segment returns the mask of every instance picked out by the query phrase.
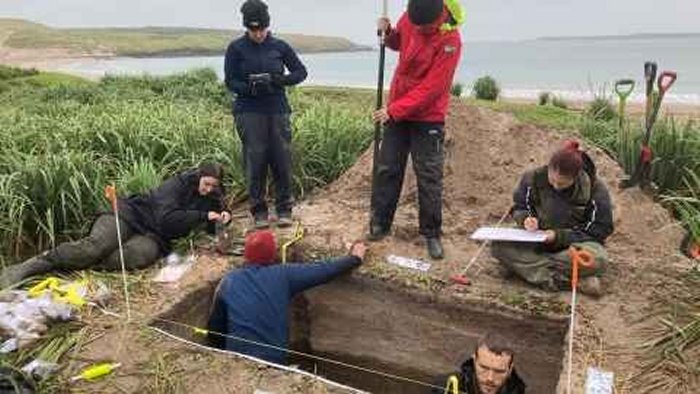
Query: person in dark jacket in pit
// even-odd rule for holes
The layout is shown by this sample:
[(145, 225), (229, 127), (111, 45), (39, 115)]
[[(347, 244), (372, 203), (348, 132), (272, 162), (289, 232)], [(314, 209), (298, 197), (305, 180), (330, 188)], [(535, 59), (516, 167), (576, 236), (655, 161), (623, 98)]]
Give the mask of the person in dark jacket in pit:
[[(170, 241), (184, 236), (198, 228), (204, 228), (213, 233), (216, 222), (229, 223), (232, 215), (223, 208), (223, 190), (221, 183), (224, 168), (217, 164), (204, 164), (197, 169), (186, 171), (167, 180), (159, 187), (144, 195), (135, 195), (118, 199), (119, 221), (125, 264), (127, 269), (139, 269), (149, 266), (170, 250)], [(53, 249), (19, 264), (6, 268), (0, 277), (0, 286), (5, 287), (20, 281), (26, 277), (56, 270), (75, 270), (86, 269), (117, 270), (121, 268), (115, 217), (113, 212), (100, 214), (93, 224), (89, 236), (76, 241), (64, 243)]]
[(287, 360), (288, 332), (288, 308), (293, 297), (297, 294), (315, 286), (323, 284), (361, 264), (367, 247), (362, 242), (351, 245), (349, 255), (326, 261), (304, 264), (277, 264), (277, 250), (275, 236), (271, 231), (263, 230), (252, 233), (247, 236), (244, 250), (246, 265), (227, 274), (221, 281), (215, 293), (212, 311), (208, 324), (210, 345), (215, 347), (245, 354), (279, 364), (285, 364)]
[(451, 394), (455, 393), (478, 394), (525, 394), (526, 385), (515, 370), (514, 363), (514, 352), (506, 339), (497, 334), (489, 333), (482, 337), (479, 341), (473, 356), (462, 363), (459, 372), (439, 378), (436, 386), (445, 388), (431, 390), (433, 394)]
[(269, 218), (266, 200), (267, 173), (271, 170), (274, 183), (278, 226), (288, 226), (292, 224), (292, 190), (291, 147), (292, 133), (290, 121), (291, 111), (284, 88), (301, 83), (307, 76), (307, 71), (292, 47), (269, 32), (270, 18), (267, 5), (260, 0), (246, 0), (241, 9), (245, 34), (230, 43), (225, 54), (225, 85), (234, 96), (233, 113), (236, 129), (242, 144), (242, 153), (250, 204), (250, 209), (256, 229), (269, 227)]

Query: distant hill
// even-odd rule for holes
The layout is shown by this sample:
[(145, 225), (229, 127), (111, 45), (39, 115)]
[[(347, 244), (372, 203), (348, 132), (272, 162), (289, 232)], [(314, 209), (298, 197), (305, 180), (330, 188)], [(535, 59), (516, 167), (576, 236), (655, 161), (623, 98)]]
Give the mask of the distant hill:
[(575, 40), (627, 40), (650, 39), (666, 39), (689, 38), (700, 38), (700, 33), (637, 33), (639, 34), (621, 35), (612, 35), (590, 36), (562, 36), (540, 37), (535, 40), (548, 41)]
[[(19, 19), (0, 18), (0, 46), (19, 49), (42, 49), (59, 48), (82, 54), (146, 57), (165, 56), (202, 56), (223, 54), (231, 39), (242, 34), (242, 30), (235, 30), (177, 27), (109, 28), (54, 28), (41, 24)], [(356, 44), (345, 38), (294, 34), (278, 34), (297, 50), (302, 53), (327, 52), (337, 52), (366, 50), (370, 48)]]

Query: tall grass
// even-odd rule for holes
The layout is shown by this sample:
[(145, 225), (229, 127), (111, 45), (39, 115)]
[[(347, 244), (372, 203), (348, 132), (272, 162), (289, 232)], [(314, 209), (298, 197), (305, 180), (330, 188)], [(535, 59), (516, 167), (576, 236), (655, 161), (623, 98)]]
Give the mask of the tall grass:
[[(650, 143), (653, 153), (651, 179), (656, 185), (661, 193), (667, 193), (685, 191), (687, 186), (686, 177), (690, 174), (700, 174), (700, 130), (694, 122), (687, 122), (681, 125), (671, 118), (666, 118), (658, 121), (654, 127)], [(634, 174), (638, 166), (641, 147), (645, 131), (641, 125), (626, 123), (622, 130), (615, 121), (600, 121), (590, 117), (585, 117), (582, 123), (581, 132), (584, 137), (594, 142), (615, 157), (627, 174)]]
[[(212, 70), (196, 70), (187, 73), (166, 77), (106, 77), (98, 83), (75, 83), (69, 79), (64, 83), (43, 83), (39, 76), (25, 78), (0, 94), (0, 204), (3, 214), (0, 218), (0, 257), (4, 264), (84, 232), (94, 213), (107, 208), (102, 191), (106, 183), (115, 182), (122, 195), (144, 191), (156, 185), (166, 177), (205, 161), (218, 161), (225, 165), (227, 172), (226, 185), (233, 194), (245, 192), (239, 141), (234, 132), (230, 111), (230, 97)], [(353, 163), (358, 154), (369, 145), (372, 129), (368, 115), (371, 101), (339, 96), (324, 100), (321, 91), (307, 93), (297, 90), (290, 94), (293, 108), (295, 185), (299, 194), (332, 180)]]
[[(661, 295), (663, 308), (655, 313), (657, 317), (648, 341), (643, 345), (648, 350), (643, 372), (638, 378), (640, 385), (645, 387), (644, 392), (682, 393), (696, 389), (700, 377), (700, 364), (697, 360), (700, 353), (700, 311), (698, 307), (697, 287), (700, 279), (700, 274), (697, 270), (686, 278), (681, 278), (682, 291), (674, 290), (668, 294)], [(700, 242), (700, 128), (691, 121), (681, 125), (670, 118), (657, 121), (649, 142), (653, 153), (650, 177), (665, 203), (683, 224), (688, 231), (691, 242)], [(582, 124), (582, 135), (606, 149), (618, 161), (628, 174), (634, 174), (637, 169), (641, 147), (645, 131), (642, 125), (622, 121), (622, 128), (613, 120), (604, 121), (589, 112)]]
[(656, 319), (658, 323), (648, 331), (648, 339), (643, 344), (649, 356), (643, 365), (643, 370), (637, 378), (643, 393), (686, 393), (697, 392), (700, 374), (700, 295), (696, 290), (700, 286), (700, 272), (695, 271), (679, 279), (679, 283), (665, 286), (672, 291), (660, 296), (654, 312), (660, 316)]

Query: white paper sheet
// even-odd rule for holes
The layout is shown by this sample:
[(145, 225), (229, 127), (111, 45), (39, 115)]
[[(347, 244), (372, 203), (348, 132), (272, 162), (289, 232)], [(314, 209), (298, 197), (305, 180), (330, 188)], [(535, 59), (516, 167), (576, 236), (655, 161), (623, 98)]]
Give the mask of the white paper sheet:
[(475, 240), (490, 241), (507, 241), (518, 242), (541, 243), (545, 241), (547, 237), (545, 231), (529, 231), (522, 229), (490, 227), (482, 227), (478, 229), (471, 235), (471, 239)]
[(587, 371), (586, 389), (585, 394), (613, 394), (613, 388), (614, 376), (612, 372), (604, 371), (590, 366)]

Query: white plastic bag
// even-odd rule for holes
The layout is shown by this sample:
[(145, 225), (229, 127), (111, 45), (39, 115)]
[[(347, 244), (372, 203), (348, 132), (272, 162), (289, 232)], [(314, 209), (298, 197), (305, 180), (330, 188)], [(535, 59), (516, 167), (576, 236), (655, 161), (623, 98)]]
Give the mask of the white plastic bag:
[(185, 273), (191, 268), (195, 261), (194, 256), (190, 255), (189, 254), (183, 262), (180, 256), (175, 253), (172, 253), (166, 257), (166, 265), (160, 269), (153, 279), (154, 282), (161, 283), (177, 283)]

